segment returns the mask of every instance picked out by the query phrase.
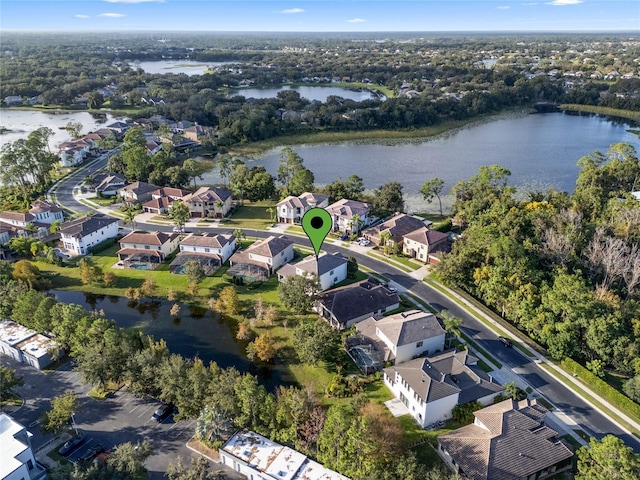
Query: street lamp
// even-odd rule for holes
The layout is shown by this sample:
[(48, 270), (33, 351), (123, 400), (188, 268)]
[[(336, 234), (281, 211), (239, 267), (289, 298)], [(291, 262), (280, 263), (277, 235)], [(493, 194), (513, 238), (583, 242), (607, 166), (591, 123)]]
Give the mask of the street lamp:
[(75, 421), (75, 412), (72, 412), (71, 416), (72, 422), (72, 427), (74, 428), (76, 436), (78, 436), (78, 432), (77, 427)]

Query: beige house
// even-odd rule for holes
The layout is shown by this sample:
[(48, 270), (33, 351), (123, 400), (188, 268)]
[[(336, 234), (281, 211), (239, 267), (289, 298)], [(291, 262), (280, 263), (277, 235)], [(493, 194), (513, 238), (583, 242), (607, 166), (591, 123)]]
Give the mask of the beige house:
[(558, 436), (558, 432), (545, 425), (544, 421), (547, 410), (535, 400), (523, 400), (519, 402), (509, 399), (474, 412), (475, 422), (438, 437), (438, 453), (453, 470), (472, 480), (540, 480), (552, 477), (560, 472), (571, 469), (573, 452)]
[(232, 192), (226, 188), (201, 187), (195, 192), (187, 195), (183, 197), (183, 201), (187, 204), (191, 217), (202, 218), (222, 218), (232, 209)]
[(117, 253), (119, 260), (125, 268), (142, 269), (154, 269), (178, 248), (179, 240), (179, 234), (175, 233), (133, 231), (120, 240), (120, 249)]
[(362, 235), (376, 245), (380, 246), (382, 242), (381, 238), (386, 234), (390, 235), (388, 243), (391, 245), (396, 244), (402, 244), (404, 238), (407, 234), (426, 227), (430, 222), (420, 217), (400, 213), (379, 224), (368, 228), (362, 231)]
[(403, 248), (403, 253), (407, 256), (411, 257), (426, 263), (436, 263), (440, 260), (434, 255), (438, 252), (445, 252), (450, 250), (451, 244), (447, 234), (424, 227), (404, 235)]
[(306, 192), (298, 196), (288, 196), (276, 204), (277, 218), (279, 223), (300, 223), (303, 215), (310, 209), (314, 207), (324, 208), (328, 206), (329, 195), (315, 194), (315, 193)]
[(267, 238), (256, 242), (244, 250), (235, 252), (229, 259), (231, 267), (226, 274), (244, 278), (266, 280), (280, 267), (293, 259), (294, 255), (293, 246), (294, 242), (285, 236), (281, 235), (279, 236), (271, 236)]
[[(362, 228), (368, 226), (372, 221), (370, 214), (370, 207), (367, 203), (346, 199), (342, 199), (324, 208), (331, 215), (332, 221), (332, 231), (350, 234), (358, 233)], [(355, 219), (359, 220), (358, 225), (354, 224)]]

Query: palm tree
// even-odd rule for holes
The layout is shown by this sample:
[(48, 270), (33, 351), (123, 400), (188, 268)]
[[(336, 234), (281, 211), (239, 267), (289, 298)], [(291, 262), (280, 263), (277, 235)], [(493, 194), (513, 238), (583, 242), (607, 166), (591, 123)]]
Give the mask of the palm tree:
[(437, 316), (443, 321), (444, 327), (447, 332), (447, 342), (449, 343), (449, 347), (452, 339), (452, 336), (456, 337), (460, 337), (461, 335), (460, 325), (462, 325), (463, 321), (461, 318), (451, 315), (448, 310), (442, 310)]
[(126, 225), (131, 225), (133, 230), (135, 230), (136, 226), (136, 220), (135, 222), (136, 212), (133, 208), (129, 207), (124, 211), (123, 219), (123, 223)]
[(239, 244), (240, 242), (241, 244), (242, 240), (246, 239), (246, 235), (243, 230), (238, 228), (233, 231), (233, 234), (236, 238)]
[(220, 211), (216, 216), (220, 215), (219, 216), (218, 218), (222, 218), (224, 216), (223, 214), (223, 210), (224, 204), (221, 200), (217, 201), (215, 205)]
[(390, 251), (391, 246), (390, 243), (392, 239), (391, 233), (388, 231), (383, 231), (380, 235), (380, 246), (382, 246), (384, 253), (384, 254), (388, 256)]
[(267, 208), (266, 211), (270, 216), (270, 219), (273, 224), (274, 220), (274, 215), (275, 211), (272, 206), (271, 206)]
[(349, 223), (352, 235), (354, 233), (359, 233), (362, 225), (362, 221), (360, 215), (356, 214), (354, 214), (350, 220)]

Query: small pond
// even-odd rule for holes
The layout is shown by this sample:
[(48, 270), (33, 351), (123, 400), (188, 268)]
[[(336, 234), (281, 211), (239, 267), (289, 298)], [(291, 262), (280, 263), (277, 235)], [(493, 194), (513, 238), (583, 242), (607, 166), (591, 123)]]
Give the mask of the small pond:
[(293, 90), (298, 92), (301, 97), (312, 101), (316, 100), (324, 103), (329, 96), (336, 96), (357, 101), (361, 101), (379, 98), (374, 92), (367, 90), (360, 90), (331, 86), (323, 86), (317, 85), (315, 86), (287, 86), (268, 88), (240, 88), (231, 90), (229, 96), (241, 95), (247, 98), (263, 99), (276, 97), (279, 91)]
[(89, 311), (104, 312), (105, 318), (114, 319), (119, 327), (138, 328), (157, 339), (164, 339), (170, 351), (181, 355), (186, 358), (198, 357), (204, 361), (205, 365), (214, 360), (219, 366), (225, 368), (233, 366), (241, 372), (250, 372), (257, 375), (262, 383), (270, 389), (285, 383), (286, 369), (281, 365), (263, 367), (256, 369), (243, 352), (247, 343), (236, 340), (234, 335), (235, 329), (233, 323), (224, 319), (220, 315), (182, 304), (179, 319), (171, 318), (170, 309), (174, 302), (159, 300), (132, 301), (124, 297), (99, 295), (75, 291), (50, 290), (60, 302), (82, 305)]
[(145, 61), (130, 63), (131, 68), (141, 68), (145, 73), (152, 74), (169, 74), (167, 73), (178, 74), (183, 73), (187, 75), (199, 75), (204, 74), (208, 67), (213, 67), (228, 64), (235, 64), (241, 62), (236, 60), (231, 60), (223, 62), (209, 62), (180, 59), (175, 60)]

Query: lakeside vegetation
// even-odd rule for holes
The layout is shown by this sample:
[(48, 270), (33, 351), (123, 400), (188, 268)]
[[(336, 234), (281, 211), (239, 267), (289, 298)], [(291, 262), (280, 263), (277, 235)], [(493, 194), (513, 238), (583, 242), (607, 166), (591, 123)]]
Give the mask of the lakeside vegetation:
[(614, 117), (628, 119), (636, 121), (640, 121), (640, 111), (629, 110), (598, 106), (590, 105), (568, 104), (559, 104), (559, 109), (563, 110), (592, 113)]

